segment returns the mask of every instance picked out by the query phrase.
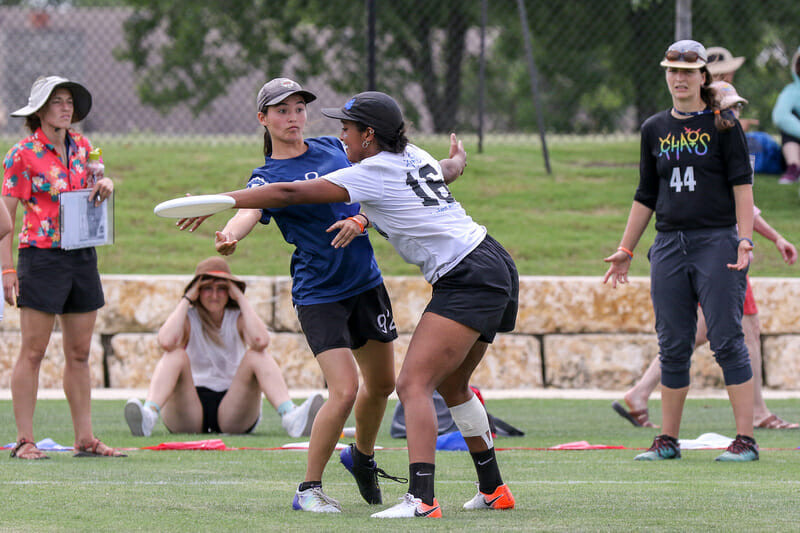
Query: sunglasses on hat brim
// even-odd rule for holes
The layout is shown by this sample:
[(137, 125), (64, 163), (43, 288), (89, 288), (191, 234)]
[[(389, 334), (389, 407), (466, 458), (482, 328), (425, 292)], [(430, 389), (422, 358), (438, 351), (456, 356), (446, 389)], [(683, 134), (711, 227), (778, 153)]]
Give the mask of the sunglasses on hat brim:
[(698, 53), (694, 51), (687, 51), (683, 52), (676, 50), (668, 50), (665, 55), (665, 59), (669, 61), (681, 61), (689, 63), (694, 63), (699, 60), (704, 61), (702, 57)]

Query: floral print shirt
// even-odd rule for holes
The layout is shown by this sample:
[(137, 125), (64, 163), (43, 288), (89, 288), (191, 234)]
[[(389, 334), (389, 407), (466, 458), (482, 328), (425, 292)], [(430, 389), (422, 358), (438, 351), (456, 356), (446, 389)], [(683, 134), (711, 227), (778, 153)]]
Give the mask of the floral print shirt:
[(67, 131), (69, 149), (68, 166), (65, 167), (54, 146), (46, 136), (40, 127), (33, 134), (14, 145), (8, 152), (3, 161), (4, 173), (2, 189), (2, 195), (18, 198), (24, 207), (24, 212), (21, 231), (19, 235), (19, 247), (60, 248), (59, 205), (59, 194), (64, 191), (76, 190), (87, 187), (86, 161), (91, 148), (89, 140), (77, 132)]

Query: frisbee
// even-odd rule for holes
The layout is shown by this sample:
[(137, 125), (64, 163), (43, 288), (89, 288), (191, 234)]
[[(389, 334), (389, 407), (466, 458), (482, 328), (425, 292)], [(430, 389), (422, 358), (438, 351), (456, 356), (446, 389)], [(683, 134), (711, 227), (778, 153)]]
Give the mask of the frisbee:
[(198, 195), (196, 196), (188, 196), (177, 198), (160, 203), (154, 209), (154, 214), (161, 217), (170, 218), (184, 218), (204, 216), (217, 213), (235, 206), (235, 202), (234, 198), (224, 195)]

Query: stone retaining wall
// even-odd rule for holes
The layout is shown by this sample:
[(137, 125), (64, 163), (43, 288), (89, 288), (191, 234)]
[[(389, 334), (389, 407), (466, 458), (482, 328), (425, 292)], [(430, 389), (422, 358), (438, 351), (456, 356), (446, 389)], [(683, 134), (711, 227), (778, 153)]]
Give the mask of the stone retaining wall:
[[(514, 333), (499, 335), (474, 377), (474, 384), (487, 389), (566, 388), (590, 388), (618, 390), (631, 386), (658, 352), (653, 326), (654, 321), (647, 278), (632, 278), (629, 284), (615, 290), (603, 285), (599, 277), (525, 277), (521, 278), (519, 319)], [(93, 388), (146, 388), (160, 353), (155, 339), (157, 331), (181, 295), (189, 276), (141, 276), (103, 275), (106, 305), (99, 313), (90, 358)], [(781, 389), (800, 389), (800, 279), (755, 278), (751, 280), (760, 311), (765, 385)], [(270, 350), (282, 369), (289, 388), (323, 388), (322, 375), (305, 342), (291, 303), (289, 277), (246, 277), (248, 296), (272, 332)], [(399, 339), (396, 344), (397, 368), (402, 362), (410, 335), (430, 296), (430, 286), (420, 277), (391, 277), (385, 281), (393, 303)], [(0, 388), (9, 388), (11, 371), (19, 349), (19, 315), (17, 309), (6, 307), (5, 319), (0, 324)], [(54, 332), (40, 376), (40, 388), (60, 388), (63, 364), (59, 331)], [(706, 345), (693, 357), (693, 385), (719, 388), (722, 376)]]

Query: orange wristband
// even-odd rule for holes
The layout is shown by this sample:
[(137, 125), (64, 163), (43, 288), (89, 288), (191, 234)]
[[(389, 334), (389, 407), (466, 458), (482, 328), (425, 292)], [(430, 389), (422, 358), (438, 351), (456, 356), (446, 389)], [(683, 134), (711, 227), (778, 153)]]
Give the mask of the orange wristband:
[(364, 226), (358, 218), (355, 217), (357, 216), (350, 216), (352, 217), (348, 217), (347, 220), (351, 220), (357, 223), (362, 233), (364, 232), (365, 228)]
[(7, 269), (2, 271), (2, 273), (3, 275), (12, 273), (16, 274), (16, 270), (12, 268), (13, 269)]
[(622, 251), (628, 255), (631, 260), (633, 259), (634, 255), (632, 251), (624, 247), (620, 246), (618, 247), (618, 251)]

